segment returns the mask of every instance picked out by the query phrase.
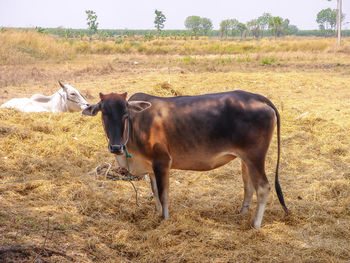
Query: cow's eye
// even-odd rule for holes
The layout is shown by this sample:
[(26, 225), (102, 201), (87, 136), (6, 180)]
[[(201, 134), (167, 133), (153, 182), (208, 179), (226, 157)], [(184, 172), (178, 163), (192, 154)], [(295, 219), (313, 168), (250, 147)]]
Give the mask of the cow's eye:
[(76, 94), (74, 93), (69, 94), (72, 96), (76, 96)]

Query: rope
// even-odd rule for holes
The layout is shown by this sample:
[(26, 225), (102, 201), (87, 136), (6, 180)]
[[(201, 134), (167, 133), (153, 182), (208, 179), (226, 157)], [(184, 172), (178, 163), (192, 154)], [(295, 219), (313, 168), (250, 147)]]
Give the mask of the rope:
[(0, 184), (6, 184), (11, 183), (24, 182), (33, 181), (48, 180), (46, 179), (20, 179), (16, 180), (3, 182), (0, 182)]
[[(130, 170), (129, 161), (128, 163), (128, 158), (132, 158), (132, 156), (128, 151), (126, 145), (129, 139), (130, 127), (130, 118), (128, 114), (127, 121), (127, 137), (123, 146), (123, 148), (125, 152), (125, 156), (128, 172), (128, 176), (124, 178), (136, 178), (136, 176), (131, 175)], [(132, 186), (135, 192), (135, 201), (137, 206), (140, 207), (146, 202), (153, 198), (153, 193), (142, 202), (140, 204), (138, 201), (138, 192), (135, 186), (131, 180), (133, 179), (124, 179), (123, 177), (123, 180), (127, 180)]]
[[(79, 105), (88, 105), (88, 104), (80, 102), (79, 102), (70, 98), (69, 99), (68, 93), (66, 99), (69, 101), (73, 102)], [(58, 90), (57, 94), (58, 92), (60, 96), (64, 99), (64, 97)], [(79, 93), (86, 101), (86, 98), (79, 92)]]
[(28, 181), (32, 181), (34, 180), (20, 179), (18, 180), (3, 182), (0, 183), (1, 184), (13, 183), (20, 182)]
[[(132, 158), (132, 155), (128, 153), (126, 145), (127, 141), (128, 143), (129, 133), (129, 125), (127, 125), (127, 139), (123, 146), (125, 153), (126, 165), (127, 163), (128, 177), (134, 176), (132, 174), (131, 176), (130, 169), (128, 159), (128, 158)], [(140, 204), (138, 202), (138, 194), (137, 190), (135, 186), (131, 180), (130, 178), (129, 180), (127, 180), (132, 186), (135, 192), (135, 201), (137, 206), (140, 207)], [(127, 124), (129, 124), (129, 117), (127, 120)], [(136, 177), (135, 175), (134, 177)]]
[(128, 181), (131, 183), (131, 184), (135, 192), (135, 201), (137, 206), (140, 207), (140, 204), (138, 202), (138, 194), (137, 190), (135, 186), (131, 180)]
[(113, 178), (107, 180), (114, 181), (130, 181), (138, 177), (136, 176), (130, 175), (132, 176), (126, 176), (119, 178)]

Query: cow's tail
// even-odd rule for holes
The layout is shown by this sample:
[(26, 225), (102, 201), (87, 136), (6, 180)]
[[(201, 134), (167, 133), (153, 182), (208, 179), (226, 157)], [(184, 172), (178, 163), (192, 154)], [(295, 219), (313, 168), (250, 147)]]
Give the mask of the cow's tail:
[(290, 214), (289, 213), (289, 212), (285, 204), (285, 203), (281, 187), (279, 183), (278, 176), (279, 167), (280, 157), (280, 117), (279, 113), (277, 109), (271, 101), (268, 100), (266, 101), (269, 106), (272, 107), (275, 112), (277, 119), (277, 149), (278, 149), (276, 169), (275, 176), (275, 187), (278, 199), (286, 215)]

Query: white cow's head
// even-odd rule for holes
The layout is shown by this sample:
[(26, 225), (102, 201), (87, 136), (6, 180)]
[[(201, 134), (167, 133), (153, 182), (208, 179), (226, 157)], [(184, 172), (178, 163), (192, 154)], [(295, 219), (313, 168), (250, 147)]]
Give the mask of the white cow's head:
[(84, 96), (77, 90), (68, 84), (62, 84), (59, 80), (59, 83), (62, 88), (62, 92), (64, 96), (66, 99), (67, 106), (67, 110), (70, 112), (74, 112), (84, 110), (89, 104), (86, 100)]

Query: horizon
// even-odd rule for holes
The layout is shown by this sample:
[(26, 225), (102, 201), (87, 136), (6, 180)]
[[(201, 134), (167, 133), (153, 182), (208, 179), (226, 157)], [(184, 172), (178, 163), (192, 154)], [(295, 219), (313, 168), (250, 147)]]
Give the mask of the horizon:
[[(132, 0), (126, 3), (121, 1), (102, 0), (97, 3), (91, 0), (83, 1), (79, 0), (74, 2), (65, 0), (48, 2), (43, 0), (23, 1), (25, 0), (14, 0), (10, 2), (4, 0), (0, 0), (0, 27), (23, 28), (33, 28), (37, 27), (50, 28), (87, 29), (85, 10), (92, 10), (96, 12), (99, 25), (98, 29), (125, 30), (154, 30), (154, 9), (161, 10), (166, 17), (164, 30), (186, 30), (184, 24), (186, 17), (193, 15), (210, 18), (213, 23), (213, 30), (218, 30), (220, 22), (225, 19), (236, 19), (243, 23), (247, 22), (258, 17), (264, 13), (269, 13), (274, 16), (279, 16), (284, 19), (288, 18), (291, 25), (296, 25), (299, 30), (317, 30), (319, 28), (316, 22), (316, 16), (319, 11), (328, 7), (332, 9), (337, 8), (337, 4), (334, 0), (330, 2), (325, 0), (309, 0), (306, 4), (304, 0), (296, 0), (291, 4), (276, 0), (265, 0), (263, 4), (260, 0), (251, 0), (248, 4), (237, 1), (221, 0), (216, 0), (215, 5), (210, 1), (192, 1), (189, 3), (184, 0), (178, 0), (176, 3), (159, 0), (151, 0), (146, 2), (139, 0)], [(343, 25), (343, 29), (346, 30), (350, 28), (347, 15), (350, 15), (350, 6), (343, 3), (343, 12), (346, 16)], [(254, 9), (250, 8), (254, 5)]]
[[(98, 28), (98, 32), (100, 30), (125, 31), (156, 31), (158, 30), (154, 28), (150, 29), (146, 29), (128, 28)], [(90, 30), (87, 28), (75, 28), (59, 26), (60, 27), (40, 27), (40, 26), (37, 28), (50, 29), (59, 29), (59, 28), (63, 29), (82, 30)], [(0, 28), (13, 29), (35, 29), (38, 27), (12, 27), (0, 26)], [(161, 32), (166, 31), (191, 31), (191, 30), (184, 28), (182, 29), (162, 29)], [(319, 28), (315, 29), (302, 29), (298, 28), (299, 31), (317, 31), (321, 30)], [(347, 29), (342, 28), (342, 31), (350, 31), (350, 27), (346, 28)], [(210, 31), (220, 31), (220, 29), (215, 29), (215, 28)], [(265, 29), (264, 32), (270, 31), (269, 29)]]

